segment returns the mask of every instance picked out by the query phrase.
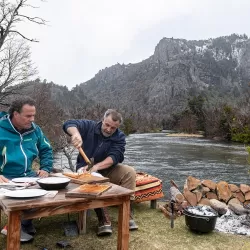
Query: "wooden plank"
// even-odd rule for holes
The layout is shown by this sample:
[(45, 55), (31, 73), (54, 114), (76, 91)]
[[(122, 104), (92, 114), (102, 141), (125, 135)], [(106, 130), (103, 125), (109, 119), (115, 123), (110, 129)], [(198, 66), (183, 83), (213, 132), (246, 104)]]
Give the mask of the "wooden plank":
[(75, 197), (86, 198), (90, 198), (88, 197), (94, 198), (101, 195), (103, 193), (110, 189), (113, 186), (106, 184), (84, 184), (70, 191), (65, 194), (65, 197)]
[(78, 179), (70, 178), (72, 183), (80, 184), (84, 184), (89, 183), (87, 184), (97, 183), (101, 183), (108, 182), (109, 180), (109, 178), (104, 177), (90, 176), (92, 177), (88, 177), (83, 179)]
[[(90, 175), (86, 176), (82, 176), (81, 179), (77, 178), (70, 177), (65, 175), (62, 174), (64, 173), (55, 173), (53, 174), (54, 173), (50, 174), (50, 176), (59, 177), (65, 177), (70, 179), (72, 183), (80, 184), (93, 183), (99, 183), (108, 182), (109, 180), (110, 179), (106, 177), (102, 177)], [(72, 174), (76, 174), (74, 175), (79, 176), (75, 173), (71, 173)]]
[(33, 211), (29, 213), (22, 214), (22, 219), (27, 219), (45, 217), (55, 215), (68, 213), (79, 212), (83, 210), (98, 208), (110, 206), (115, 206), (121, 204), (121, 197), (119, 198), (113, 198), (100, 200), (96, 199), (91, 199), (79, 198), (73, 199), (75, 198), (68, 198), (75, 202), (72, 203), (72, 204), (60, 206), (53, 206), (44, 208), (36, 209)]

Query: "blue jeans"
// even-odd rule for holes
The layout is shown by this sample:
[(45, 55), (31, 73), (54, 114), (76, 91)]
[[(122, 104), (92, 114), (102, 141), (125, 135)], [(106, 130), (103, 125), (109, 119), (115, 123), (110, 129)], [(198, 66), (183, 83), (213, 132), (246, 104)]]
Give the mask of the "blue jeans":
[(26, 226), (32, 225), (32, 219), (28, 219), (26, 220), (21, 220), (21, 225), (25, 227)]

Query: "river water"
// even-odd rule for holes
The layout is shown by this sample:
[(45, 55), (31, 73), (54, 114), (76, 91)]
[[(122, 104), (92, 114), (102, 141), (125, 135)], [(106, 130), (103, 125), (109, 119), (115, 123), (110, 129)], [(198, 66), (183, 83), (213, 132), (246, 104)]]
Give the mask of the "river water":
[(206, 179), (210, 179), (216, 182), (223, 180), (233, 184), (239, 185), (240, 183), (250, 184), (250, 177), (249, 173), (250, 165), (247, 164), (247, 153), (243, 144), (225, 143), (217, 142), (203, 138), (173, 137), (166, 136), (166, 133), (153, 133), (148, 134), (135, 134), (127, 136), (127, 143), (124, 163), (134, 166), (137, 171), (147, 172), (163, 180), (163, 190), (165, 195), (168, 196), (171, 178), (179, 186), (180, 190), (183, 190), (183, 185), (187, 177), (191, 175), (201, 180)]
[[(143, 134), (132, 134), (127, 137), (127, 142), (124, 163), (134, 166), (137, 171), (146, 172), (163, 180), (163, 190), (166, 197), (168, 197), (169, 188), (171, 179), (174, 180), (181, 190), (183, 190), (183, 185), (187, 177), (191, 175), (199, 179), (210, 179), (216, 182), (223, 180), (233, 184), (238, 185), (242, 183), (246, 184), (250, 184), (250, 177), (249, 172), (250, 166), (247, 162), (247, 153), (243, 144), (225, 143), (217, 142), (202, 138), (195, 138), (173, 137), (166, 136), (166, 133), (148, 133)], [(64, 166), (67, 165), (67, 159), (57, 155), (55, 158), (55, 166), (60, 165)]]

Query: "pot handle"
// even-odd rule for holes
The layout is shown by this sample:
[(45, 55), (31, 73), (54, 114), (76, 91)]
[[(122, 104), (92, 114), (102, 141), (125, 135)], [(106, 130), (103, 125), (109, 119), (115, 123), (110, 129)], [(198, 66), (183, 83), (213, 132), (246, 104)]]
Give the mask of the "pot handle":
[[(189, 214), (185, 213), (185, 211), (183, 211), (183, 214), (187, 216), (193, 217), (194, 218), (198, 218), (196, 217), (200, 215), (194, 216), (193, 216)], [(208, 218), (199, 217), (199, 219), (203, 219), (207, 221), (211, 220)]]

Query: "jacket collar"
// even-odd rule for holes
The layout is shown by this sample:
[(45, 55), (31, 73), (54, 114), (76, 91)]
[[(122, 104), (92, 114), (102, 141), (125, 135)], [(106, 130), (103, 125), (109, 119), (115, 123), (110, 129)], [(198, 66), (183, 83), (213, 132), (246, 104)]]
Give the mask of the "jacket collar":
[(0, 120), (0, 126), (7, 130), (11, 131), (12, 132), (16, 132), (20, 134), (24, 134), (29, 133), (35, 130), (36, 128), (36, 124), (32, 122), (32, 127), (26, 130), (20, 132), (16, 130), (16, 129), (12, 123), (10, 117), (10, 115), (8, 114), (4, 115)]
[(100, 121), (95, 124), (94, 133), (100, 135), (102, 135), (101, 131), (102, 121)]

